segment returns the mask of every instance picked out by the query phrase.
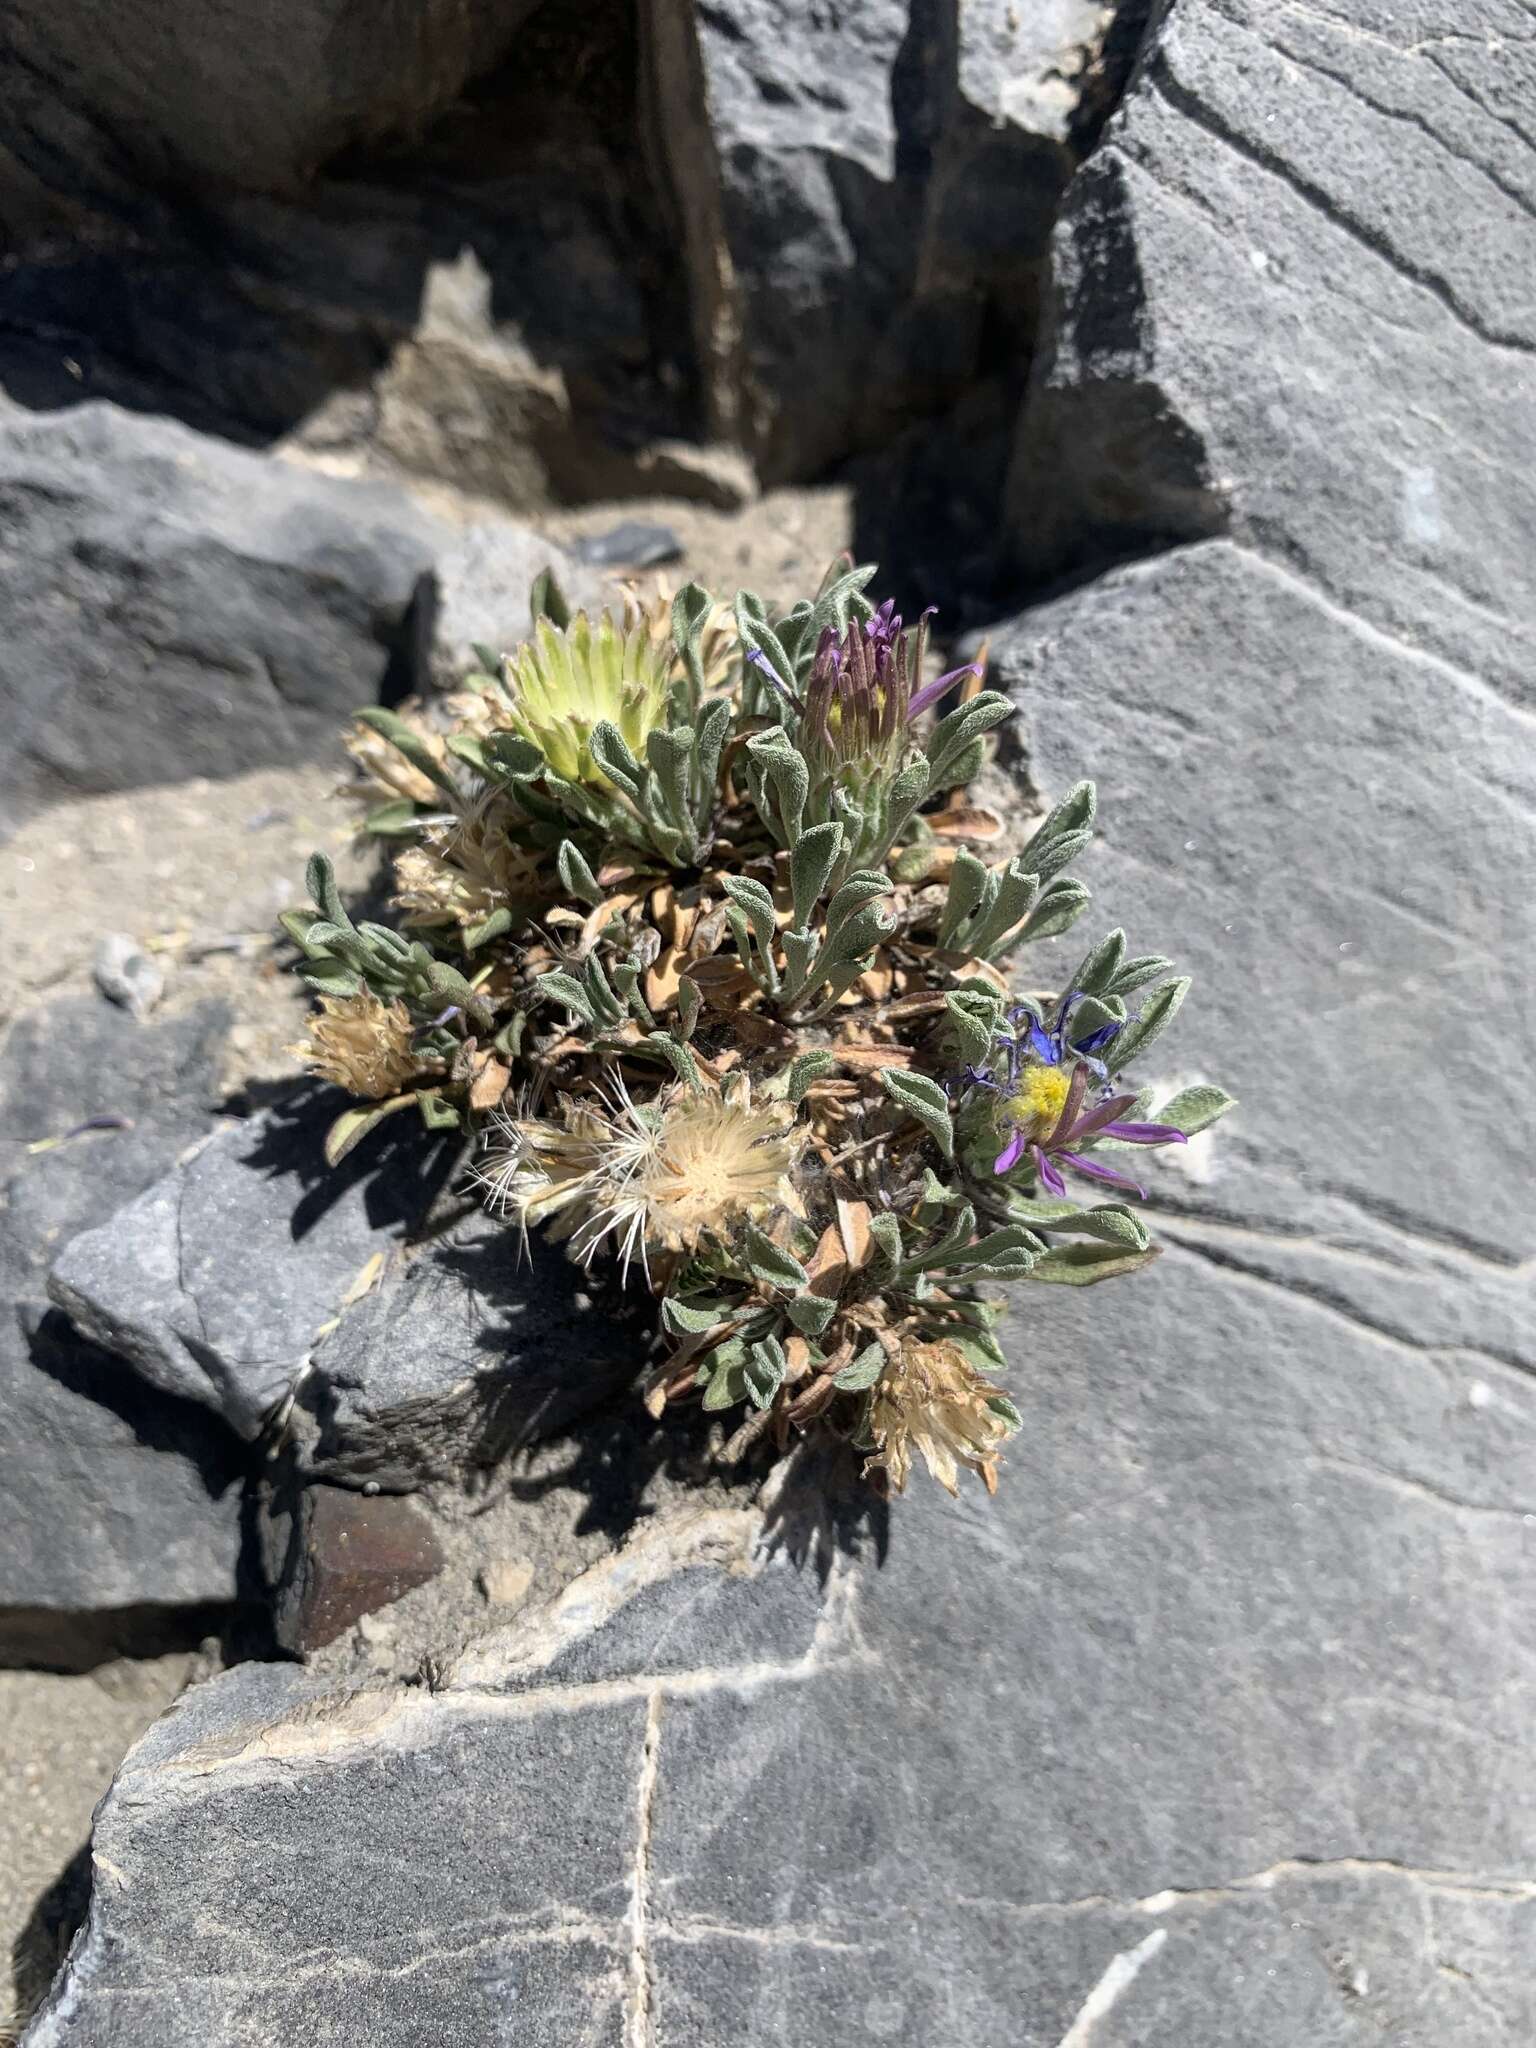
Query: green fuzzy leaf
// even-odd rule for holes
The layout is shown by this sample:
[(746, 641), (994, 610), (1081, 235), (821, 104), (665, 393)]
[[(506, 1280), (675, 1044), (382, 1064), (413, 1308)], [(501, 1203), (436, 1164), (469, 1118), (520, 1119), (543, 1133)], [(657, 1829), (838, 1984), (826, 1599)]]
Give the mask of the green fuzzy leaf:
[(538, 976), (535, 985), (540, 994), (548, 1000), (562, 1004), (583, 1022), (590, 1026), (596, 1022), (595, 1012), (585, 989), (574, 977), (562, 971), (554, 971)]
[(1042, 883), (1058, 874), (1088, 848), (1094, 836), (1091, 830), (1085, 829), (1081, 831), (1059, 834), (1042, 848), (1032, 843), (1031, 848), (1017, 858), (1021, 871), (1035, 875)]
[(780, 727), (756, 734), (746, 742), (746, 752), (752, 767), (774, 791), (778, 809), (777, 819), (763, 812), (762, 805), (757, 806), (766, 824), (784, 846), (794, 846), (801, 834), (805, 804), (809, 791), (809, 770)]
[(879, 1074), (881, 1083), (890, 1098), (919, 1122), (939, 1146), (946, 1160), (954, 1157), (954, 1131), (947, 1096), (939, 1084), (928, 1077), (896, 1069), (882, 1069)]
[[(866, 958), (895, 929), (895, 918), (877, 903), (867, 903), (864, 908), (843, 922), (827, 939), (818, 958), (815, 971), (818, 979), (828, 978), (835, 967), (861, 967)], [(844, 978), (844, 985), (853, 978), (850, 974)]]
[(1143, 1249), (1150, 1242), (1146, 1226), (1138, 1215), (1124, 1204), (1105, 1204), (1086, 1209), (1066, 1199), (1014, 1197), (1009, 1204), (1009, 1213), (1022, 1223), (1047, 1232), (1086, 1235), (1134, 1249)]
[(862, 1391), (872, 1386), (880, 1377), (885, 1365), (885, 1352), (878, 1342), (865, 1347), (833, 1380), (833, 1385), (841, 1391), (850, 1392)]
[(791, 1104), (798, 1105), (815, 1082), (832, 1070), (836, 1063), (833, 1055), (826, 1051), (818, 1049), (799, 1055), (787, 1069), (786, 1098)]
[(400, 837), (416, 831), (419, 814), (416, 804), (410, 798), (399, 798), (380, 805), (369, 811), (363, 821), (364, 830), (374, 837)]
[(1021, 1253), (1031, 1259), (1042, 1257), (1041, 1242), (1030, 1229), (1018, 1222), (1001, 1226), (984, 1236), (966, 1250), (965, 1259), (966, 1264), (992, 1265), (1002, 1258)]
[(753, 934), (766, 956), (771, 950), (776, 928), (775, 908), (769, 891), (758, 881), (744, 876), (727, 876), (722, 879), (723, 892), (747, 915)]
[(1107, 1243), (1088, 1242), (1053, 1247), (1034, 1263), (1027, 1276), (1031, 1281), (1079, 1286), (1092, 1284), (1144, 1267), (1158, 1256), (1158, 1247), (1152, 1246), (1138, 1250)]
[(1182, 977), (1159, 985), (1144, 1002), (1139, 1017), (1127, 1025), (1105, 1050), (1104, 1058), (1107, 1071), (1113, 1075), (1128, 1065), (1158, 1038), (1179, 1009), (1191, 984), (1190, 978)]
[(684, 1044), (691, 1039), (696, 1025), (702, 1004), (702, 994), (696, 982), (685, 975), (680, 978), (676, 996), (676, 1006), (678, 1018), (675, 1034)]
[(1116, 974), (1110, 993), (1122, 998), (1170, 971), (1174, 963), (1166, 957), (1154, 954), (1134, 958), (1125, 962)]
[(326, 855), (317, 851), (310, 858), (306, 868), (306, 884), (312, 900), (324, 919), (349, 933), (355, 929), (342, 903), (336, 884), (332, 864)]
[(700, 638), (713, 608), (712, 596), (696, 582), (691, 581), (681, 587), (674, 597), (671, 610), (671, 623), (674, 642), (687, 671), (695, 702), (703, 696), (705, 683), (699, 649)]
[(996, 888), (986, 864), (966, 848), (957, 851), (949, 882), (946, 902), (939, 929), (940, 944), (947, 947), (951, 945), (968, 919), (979, 910), (984, 911), (991, 891)]
[(959, 1063), (983, 1068), (991, 1057), (1003, 1010), (1003, 997), (996, 991), (971, 988), (946, 993), (945, 1006), (949, 1021), (947, 1034)]
[(895, 1215), (888, 1213), (879, 1213), (871, 1217), (868, 1227), (871, 1239), (878, 1251), (885, 1267), (893, 1273), (901, 1267), (905, 1250), (899, 1221)]
[(1117, 929), (1110, 932), (1085, 958), (1064, 986), (1069, 991), (1077, 991), (1084, 995), (1101, 996), (1108, 994), (1114, 987), (1116, 977), (1123, 965), (1126, 941), (1123, 930)]
[(832, 897), (825, 916), (825, 950), (830, 955), (840, 940), (844, 928), (876, 899), (891, 892), (893, 885), (888, 875), (876, 870), (858, 870), (845, 880)]
[(790, 928), (779, 935), (779, 944), (785, 963), (787, 989), (792, 992), (803, 991), (821, 945), (818, 938), (811, 930), (797, 930)]
[(1022, 942), (1032, 942), (1059, 935), (1069, 929), (1086, 908), (1091, 898), (1087, 888), (1076, 880), (1059, 878), (1047, 887), (1018, 936)]
[(794, 1292), (808, 1290), (809, 1277), (804, 1266), (793, 1254), (775, 1244), (755, 1225), (747, 1225), (743, 1239), (743, 1256), (753, 1277), (761, 1285)]
[(639, 805), (642, 796), (643, 786), (641, 767), (615, 724), (608, 720), (601, 720), (594, 726), (589, 743), (592, 759), (610, 781)]
[(968, 950), (981, 957), (992, 958), (1011, 940), (1015, 929), (1030, 912), (1041, 894), (1039, 879), (1027, 870), (1019, 859), (1013, 859), (995, 874), (988, 901), (964, 933), (964, 942)]
[(571, 839), (562, 839), (556, 854), (556, 871), (561, 884), (567, 893), (595, 907), (603, 901), (604, 893), (584, 856)]
[(746, 1397), (744, 1346), (742, 1354), (721, 1365), (710, 1374), (702, 1403), (703, 1410), (717, 1412), (735, 1405)]
[(510, 909), (503, 905), (498, 907), (479, 923), (465, 930), (464, 939), (466, 950), (473, 952), (494, 938), (502, 936), (513, 928), (514, 919)]
[(975, 1211), (969, 1203), (961, 1200), (941, 1238), (920, 1250), (905, 1262), (907, 1270), (936, 1270), (948, 1264), (967, 1262), (969, 1255), (968, 1247), (975, 1228)]
[(648, 1034), (642, 1044), (668, 1063), (693, 1093), (698, 1093), (703, 1083), (696, 1061), (687, 1046), (670, 1033), (663, 1031), (655, 1031)]
[(796, 926), (803, 928), (807, 926), (842, 850), (843, 828), (834, 821), (815, 826), (806, 832), (793, 849), (791, 857), (791, 881)]
[(1156, 1112), (1154, 1120), (1169, 1125), (1190, 1137), (1207, 1128), (1237, 1105), (1235, 1100), (1219, 1087), (1209, 1084), (1199, 1084), (1179, 1092)]
[(808, 1336), (817, 1336), (824, 1332), (836, 1313), (838, 1304), (835, 1299), (807, 1292), (796, 1297), (787, 1304), (786, 1314), (797, 1329)]
[(994, 691), (984, 691), (951, 711), (939, 721), (928, 741), (926, 752), (930, 767), (932, 787), (952, 785), (956, 761), (979, 737), (1013, 713), (1014, 707), (1007, 698)]
[(646, 746), (647, 760), (660, 786), (667, 813), (677, 826), (684, 827), (691, 823), (690, 780), (696, 737), (693, 727), (685, 725), (669, 731), (653, 730), (647, 737)]
[(563, 630), (569, 626), (572, 615), (570, 606), (551, 566), (547, 565), (536, 574), (530, 589), (529, 608), (532, 620), (536, 623), (541, 618), (546, 618), (557, 628)]
[(989, 1373), (1004, 1369), (1007, 1361), (1002, 1349), (988, 1331), (974, 1328), (957, 1330), (948, 1325), (932, 1331), (932, 1335), (954, 1343), (971, 1364), (980, 1371)]
[(1005, 1422), (1011, 1430), (1017, 1430), (1022, 1427), (1022, 1416), (1011, 1400), (1000, 1392), (989, 1397), (987, 1403), (988, 1408)]
[(705, 803), (705, 821), (712, 802), (722, 748), (733, 717), (733, 708), (729, 699), (713, 698), (704, 706), (697, 720), (696, 758), (699, 787)]
[(515, 733), (503, 731), (493, 734), (483, 743), (483, 752), (488, 770), (509, 781), (521, 781), (536, 778), (544, 774), (546, 765), (543, 755), (534, 743)]
[(328, 1165), (337, 1166), (365, 1136), (385, 1119), (402, 1109), (410, 1107), (417, 1098), (409, 1092), (384, 1102), (355, 1106), (344, 1110), (328, 1128), (324, 1142), (324, 1156)]
[(665, 1327), (674, 1334), (703, 1334), (728, 1318), (733, 1312), (732, 1304), (715, 1301), (685, 1301), (669, 1296), (662, 1298), (661, 1319)]
[(1024, 860), (1029, 861), (1064, 835), (1091, 829), (1096, 813), (1096, 792), (1093, 783), (1085, 780), (1073, 786), (1042, 822), (1024, 850)]
[(364, 985), (361, 976), (338, 961), (317, 961), (313, 965), (300, 969), (300, 977), (303, 983), (316, 994), (342, 998), (357, 994)]
[(777, 1338), (768, 1336), (748, 1346), (743, 1370), (747, 1394), (757, 1408), (765, 1409), (770, 1406), (787, 1373), (787, 1358)]
[(434, 1090), (422, 1090), (414, 1097), (424, 1125), (430, 1132), (458, 1128), (461, 1122), (459, 1109)]

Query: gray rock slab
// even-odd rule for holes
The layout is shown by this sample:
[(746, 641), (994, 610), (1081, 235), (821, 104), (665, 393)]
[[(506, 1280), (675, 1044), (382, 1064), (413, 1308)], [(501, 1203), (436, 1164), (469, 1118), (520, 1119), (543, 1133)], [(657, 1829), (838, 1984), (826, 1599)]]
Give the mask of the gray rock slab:
[[(116, 1819), (98, 1831), (95, 1899), (80, 1956), (111, 1948), (130, 1970), (120, 1983), (68, 1981), (33, 2026), (34, 2041), (154, 2038), (172, 2048), (293, 2038), (390, 2044), (512, 2042), (621, 2048), (629, 1962), (627, 1922), (646, 1711), (643, 1700), (591, 1706), (562, 1717), (511, 1718), (494, 1703), (439, 1701), (422, 1689), (335, 1700), (296, 1673), (246, 1666), (196, 1693), (135, 1750), (117, 1778)], [(169, 1871), (182, 1871), (196, 1936), (160, 1890)], [(250, 1828), (260, 1859), (229, 1856), (230, 1830)], [(183, 1982), (174, 2010), (160, 2007), (156, 1987), (170, 1971)]]
[(49, 800), (201, 775), (219, 777), (328, 752), (353, 711), (389, 686), (400, 693), (463, 670), (472, 638), (514, 640), (526, 629), (526, 590), (538, 568), (566, 558), (513, 521), (456, 530), (392, 487), (337, 479), (227, 445), (172, 423), (92, 403), (65, 414), (11, 415), (0, 432), (0, 492), (9, 542), (0, 569), (0, 695), (9, 734), (0, 773), (0, 831)]
[(1536, 310), (1524, 283), (1536, 258), (1536, 156), (1509, 104), (1532, 70), (1520, 9), (1492, 0), (1451, 8), (1390, 9), (1362, 0), (1328, 10), (1184, 0), (1168, 14), (1132, 93), (1069, 195), (1055, 240), (1057, 315), (1039, 383), (1020, 421), (1011, 518), (1018, 561), (1036, 576), (1230, 528), (1246, 544), (1308, 584), (1367, 658), (1376, 635), (1447, 663), (1473, 698), (1490, 693), (1530, 710), (1536, 616), (1529, 559), (1536, 525), (1536, 417), (1532, 365)]
[[(142, 1647), (208, 1620), (237, 1596), (240, 1547), (240, 1453), (235, 1440), (202, 1411), (154, 1392), (124, 1362), (82, 1339), (45, 1296), (46, 1265), (60, 1242), (104, 1217), (162, 1171), (207, 1124), (227, 1017), (217, 1004), (144, 1025), (98, 998), (47, 1005), (16, 1022), (0, 1055), (0, 1326), (0, 1489), (8, 1505), (0, 1523), (0, 1658), (72, 1665)], [(106, 1113), (131, 1119), (131, 1128), (93, 1131), (38, 1153), (27, 1147)]]
[(107, 1222), (65, 1243), (49, 1275), (50, 1292), (83, 1332), (132, 1362), (154, 1386), (211, 1409), (241, 1436), (253, 1439), (291, 1392), (296, 1396), (288, 1426), (305, 1473), (405, 1491), (494, 1460), (518, 1443), (562, 1427), (635, 1372), (637, 1333), (586, 1304), (574, 1269), (558, 1252), (536, 1245), (524, 1256), (517, 1232), (479, 1213), (433, 1244), (409, 1246), (458, 1149), (409, 1126), (385, 1124), (333, 1171), (323, 1164), (323, 1136), (341, 1101), (332, 1090), (301, 1090), (289, 1102), (222, 1130)]
[(443, 688), (456, 687), (469, 670), (478, 666), (477, 645), (508, 652), (530, 630), (528, 595), (539, 572), (552, 568), (571, 606), (595, 610), (616, 594), (616, 585), (541, 534), (512, 520), (480, 520), (445, 537), (434, 558), (430, 600), (417, 607), (417, 674)]
[(50, 1293), (84, 1333), (128, 1359), (152, 1385), (214, 1410), (240, 1435), (251, 1438), (304, 1373), (311, 1351), (376, 1252), (386, 1254), (423, 1217), (448, 1161), (443, 1145), (381, 1127), (335, 1171), (325, 1166), (323, 1135), (343, 1103), (337, 1091), (312, 1088), (245, 1122), (223, 1126), (151, 1188), (99, 1226), (67, 1242), (49, 1274)]

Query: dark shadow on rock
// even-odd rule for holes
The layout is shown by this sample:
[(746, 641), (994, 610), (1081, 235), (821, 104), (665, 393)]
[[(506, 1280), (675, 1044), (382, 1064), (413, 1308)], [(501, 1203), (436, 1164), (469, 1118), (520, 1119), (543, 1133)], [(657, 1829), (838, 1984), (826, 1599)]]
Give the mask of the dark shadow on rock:
[[(652, 1297), (638, 1288), (624, 1289), (614, 1277), (584, 1275), (556, 1248), (532, 1240), (524, 1259), (511, 1232), (495, 1231), (437, 1254), (492, 1311), (477, 1341), (491, 1357), (517, 1343), (515, 1317), (531, 1295), (557, 1294), (554, 1343), (533, 1370), (547, 1381), (549, 1408), (532, 1401), (526, 1368), (509, 1378), (503, 1403), (490, 1396), (476, 1450), (477, 1463), (500, 1469), (491, 1485), (521, 1500), (536, 1500), (557, 1489), (571, 1488), (587, 1499), (576, 1530), (622, 1541), (651, 1511), (647, 1498), (658, 1479), (706, 1495), (749, 1502), (773, 1470), (773, 1452), (764, 1438), (734, 1465), (721, 1461), (721, 1444), (743, 1423), (744, 1411), (710, 1415), (696, 1403), (672, 1404), (659, 1419), (649, 1416), (640, 1397), (641, 1369), (662, 1347), (654, 1332)], [(771, 1546), (824, 1578), (837, 1556), (885, 1556), (889, 1538), (889, 1506), (860, 1479), (860, 1457), (845, 1443), (814, 1439), (788, 1448), (788, 1470), (771, 1488), (767, 1524)], [(536, 1438), (566, 1456), (536, 1477), (517, 1471), (517, 1454)], [(591, 1378), (574, 1388), (569, 1369), (573, 1359)]]
[(76, 1676), (124, 1658), (143, 1659), (196, 1650), (211, 1638), (224, 1642), (246, 1639), (244, 1621), (234, 1630), (234, 1609), (222, 1604), (167, 1604), (147, 1602), (114, 1608), (66, 1609), (0, 1605), (0, 1669), (37, 1670)]
[(428, 1134), (413, 1111), (402, 1111), (365, 1136), (337, 1166), (328, 1165), (324, 1151), (325, 1136), (335, 1118), (354, 1101), (338, 1089), (314, 1080), (299, 1083), (269, 1104), (242, 1157), (244, 1164), (269, 1179), (291, 1178), (297, 1195), (290, 1224), (293, 1241), (301, 1241), (345, 1192), (362, 1185), (369, 1222), (380, 1230), (415, 1231), (441, 1193), (463, 1146), (456, 1133)]
[(88, 1911), (91, 1892), (91, 1860), (89, 1840), (73, 1854), (60, 1873), (40, 1895), (12, 1945), (10, 1958), (14, 2008), (23, 2025), (41, 2006)]
[(145, 1448), (181, 1458), (192, 1464), (210, 1498), (217, 1499), (242, 1482), (251, 1453), (204, 1405), (156, 1389), (122, 1360), (79, 1335), (62, 1309), (49, 1306), (33, 1319), (27, 1316), (26, 1336), (32, 1365), (59, 1385), (119, 1418)]
[(510, 1468), (501, 1484), (506, 1493), (520, 1500), (534, 1501), (559, 1488), (569, 1488), (585, 1496), (586, 1504), (576, 1525), (576, 1534), (601, 1533), (617, 1545), (650, 1515), (646, 1494), (658, 1478), (715, 1490), (749, 1493), (751, 1483), (740, 1474), (725, 1473), (711, 1463), (709, 1420), (697, 1409), (674, 1410), (658, 1421), (647, 1415), (636, 1393), (625, 1392), (556, 1441), (569, 1449), (569, 1457), (556, 1468), (528, 1478)]
[(37, 238), (9, 266), (0, 377), (19, 404), (48, 411), (100, 397), (257, 447), (324, 413), (314, 445), (339, 448), (370, 442), (412, 467), (516, 502), (518, 463), (534, 468), (522, 497), (607, 495), (644, 486), (630, 460), (640, 446), (688, 432), (695, 386), (679, 257), (666, 236), (639, 117), (640, 35), (636, 0), (545, 0), (493, 69), (470, 81), (424, 129), (346, 147), (279, 196), (147, 179), (137, 193), (93, 194), (78, 226)]
[(889, 1553), (891, 1537), (890, 1502), (862, 1477), (863, 1456), (846, 1440), (821, 1437), (809, 1439), (792, 1452), (786, 1471), (771, 1490), (765, 1517), (765, 1536), (770, 1554), (785, 1554), (800, 1569), (813, 1569), (824, 1584), (838, 1558), (870, 1560), (883, 1567)]

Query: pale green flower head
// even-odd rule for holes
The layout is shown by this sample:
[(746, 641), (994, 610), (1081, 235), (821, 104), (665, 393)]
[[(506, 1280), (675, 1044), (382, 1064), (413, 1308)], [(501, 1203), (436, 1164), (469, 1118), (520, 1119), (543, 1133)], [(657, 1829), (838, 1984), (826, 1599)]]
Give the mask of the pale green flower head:
[(513, 702), (509, 721), (513, 729), (540, 749), (552, 773), (564, 781), (607, 790), (614, 785), (591, 755), (591, 735), (600, 722), (612, 723), (636, 758), (645, 759), (647, 737), (668, 722), (671, 687), (671, 649), (658, 643), (642, 621), (622, 631), (605, 611), (594, 621), (579, 611), (563, 629), (544, 616), (538, 620), (533, 636), (504, 661), (504, 686)]

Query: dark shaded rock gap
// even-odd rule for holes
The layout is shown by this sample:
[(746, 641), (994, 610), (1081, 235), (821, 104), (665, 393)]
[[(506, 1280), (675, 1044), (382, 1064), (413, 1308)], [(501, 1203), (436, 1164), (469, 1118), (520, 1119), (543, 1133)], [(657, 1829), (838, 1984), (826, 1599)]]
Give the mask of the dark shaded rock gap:
[[(1122, 564), (1225, 530), (1226, 511), (1203, 477), (1192, 429), (1135, 377), (1099, 389), (1076, 417), (1042, 399), (1059, 336), (1081, 299), (1123, 305), (1128, 354), (1139, 344), (1133, 248), (1124, 242), (1128, 273), (1112, 283), (1099, 275), (1064, 279), (1052, 248), (1106, 128), (1149, 59), (1176, 0), (1129, 0), (1115, 11), (1082, 89), (1061, 153), (1071, 168), (1034, 174), (1057, 179), (1043, 253), (997, 280), (966, 280), (984, 291), (972, 334), (973, 356), (948, 406), (905, 426), (891, 445), (855, 463), (857, 554), (881, 560), (889, 583), (909, 608), (934, 601), (944, 610), (952, 633), (1017, 614)], [(948, 146), (959, 173), (936, 162), (927, 273), (941, 276), (945, 184), (1014, 176), (1034, 137), (965, 138), (965, 120)], [(1075, 473), (1086, 505), (1069, 538), (1042, 544), (1034, 499), (1055, 519), (1060, 474)], [(959, 16), (953, 14), (948, 47), (953, 51)]]

